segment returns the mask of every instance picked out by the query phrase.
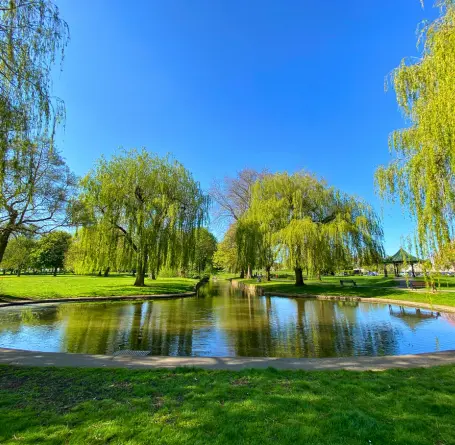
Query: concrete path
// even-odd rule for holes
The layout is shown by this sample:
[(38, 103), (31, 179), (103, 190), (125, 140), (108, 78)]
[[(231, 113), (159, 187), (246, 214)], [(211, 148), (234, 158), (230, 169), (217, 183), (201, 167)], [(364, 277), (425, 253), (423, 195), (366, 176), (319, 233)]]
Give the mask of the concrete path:
[(157, 356), (135, 357), (63, 353), (37, 352), (0, 348), (0, 364), (22, 366), (33, 366), (44, 367), (48, 366), (65, 367), (98, 368), (158, 369), (162, 368), (193, 367), (216, 370), (238, 370), (252, 368), (263, 369), (269, 367), (284, 370), (343, 370), (364, 371), (368, 370), (379, 371), (395, 368), (403, 368), (426, 367), (451, 364), (455, 364), (455, 350), (442, 352), (399, 356), (333, 358), (309, 359), (278, 358), (206, 357), (173, 357)]

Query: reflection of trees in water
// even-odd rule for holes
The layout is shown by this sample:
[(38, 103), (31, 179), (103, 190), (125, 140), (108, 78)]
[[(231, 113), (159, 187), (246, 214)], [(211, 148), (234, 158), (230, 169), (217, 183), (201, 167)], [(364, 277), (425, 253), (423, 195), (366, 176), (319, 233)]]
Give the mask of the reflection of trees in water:
[(387, 324), (381, 324), (361, 323), (358, 319), (358, 303), (335, 301), (327, 301), (300, 299), (288, 300), (294, 303), (294, 316), (285, 323), (281, 323), (280, 302), (279, 298), (274, 298), (272, 303), (274, 320), (271, 336), (274, 340), (274, 350), (276, 355), (284, 356), (313, 357), (348, 356), (364, 354), (378, 355), (395, 353), (398, 346), (396, 332)]
[(62, 349), (71, 352), (77, 353), (81, 352), (90, 353), (111, 353), (116, 349), (115, 346), (120, 343), (130, 328), (128, 321), (132, 320), (132, 313), (134, 306), (123, 304), (111, 303), (92, 303), (88, 304), (74, 304), (62, 305), (59, 309), (58, 316), (61, 321), (64, 332), (62, 340)]
[(14, 334), (18, 333), (22, 328), (23, 326), (40, 327), (46, 327), (50, 330), (57, 328), (56, 322), (58, 321), (57, 312), (59, 307), (48, 305), (50, 306), (14, 308), (13, 310), (8, 310), (7, 308), (0, 310), (0, 334), (7, 332)]
[(392, 317), (399, 319), (405, 323), (412, 331), (415, 331), (417, 327), (421, 324), (426, 322), (428, 320), (437, 319), (442, 315), (436, 311), (430, 311), (422, 310), (419, 308), (413, 308), (402, 306), (393, 306), (389, 304), (389, 312)]
[(311, 338), (316, 340), (314, 346), (315, 356), (340, 356), (393, 354), (398, 348), (396, 333), (388, 323), (363, 323), (360, 316), (358, 303), (338, 301), (317, 301), (304, 302), (314, 310), (307, 310), (308, 316), (306, 320), (307, 325), (311, 332)]
[(222, 285), (218, 287), (218, 302), (216, 310), (216, 314), (218, 325), (226, 335), (231, 349), (234, 354), (240, 356), (273, 356), (274, 348), (274, 344), (271, 333), (270, 312), (271, 312), (270, 299), (263, 297), (259, 297), (244, 295), (239, 290), (235, 290), (231, 287)]
[(100, 305), (96, 308), (87, 305), (76, 308), (65, 308), (64, 314), (60, 314), (65, 320), (65, 333), (64, 337), (65, 349), (70, 352), (111, 353), (118, 349), (151, 350), (154, 354), (167, 355), (191, 355), (192, 345), (193, 320), (187, 315), (195, 312), (187, 309), (187, 300), (182, 299), (177, 301), (149, 302), (129, 304), (119, 303)]
[(192, 351), (193, 317), (194, 311), (189, 308), (191, 302), (187, 300), (177, 300), (165, 302), (151, 302), (147, 304), (145, 313), (143, 315), (140, 326), (135, 329), (135, 335), (132, 339), (131, 345), (131, 349), (142, 349), (151, 350), (153, 354), (160, 355), (191, 355)]

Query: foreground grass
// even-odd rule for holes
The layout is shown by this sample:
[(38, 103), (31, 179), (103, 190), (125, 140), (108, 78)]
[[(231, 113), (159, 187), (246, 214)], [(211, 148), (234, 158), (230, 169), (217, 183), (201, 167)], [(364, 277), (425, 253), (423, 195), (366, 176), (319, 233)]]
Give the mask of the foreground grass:
[(187, 292), (192, 290), (197, 280), (181, 278), (160, 278), (156, 280), (146, 280), (146, 287), (139, 288), (133, 286), (134, 277), (125, 275), (117, 275), (106, 277), (71, 275), (59, 275), (55, 277), (48, 275), (24, 275), (20, 277), (4, 275), (0, 277), (0, 297), (20, 298), (44, 299), (49, 298), (110, 296), (167, 294)]
[(241, 282), (260, 286), (267, 292), (295, 294), (325, 295), (332, 296), (355, 296), (369, 298), (385, 298), (439, 305), (455, 306), (455, 292), (445, 292), (442, 286), (436, 293), (429, 290), (421, 290), (413, 291), (396, 287), (391, 287), (385, 286), (388, 280), (380, 277), (346, 277), (346, 279), (354, 279), (357, 284), (357, 288), (350, 285), (341, 286), (339, 283), (340, 277), (336, 278), (330, 278), (324, 277), (323, 281), (313, 280), (305, 280), (306, 286), (296, 287), (293, 281), (274, 279), (270, 282), (263, 281), (259, 283), (254, 279), (235, 279)]
[(395, 370), (378, 373), (370, 372), (300, 372), (268, 370), (251, 370), (238, 372), (193, 370), (155, 371), (15, 368), (2, 366), (0, 370), (0, 443), (11, 444), (171, 444), (319, 444), (373, 445), (383, 444), (421, 445), (426, 444), (455, 444), (455, 370), (454, 366), (409, 370)]

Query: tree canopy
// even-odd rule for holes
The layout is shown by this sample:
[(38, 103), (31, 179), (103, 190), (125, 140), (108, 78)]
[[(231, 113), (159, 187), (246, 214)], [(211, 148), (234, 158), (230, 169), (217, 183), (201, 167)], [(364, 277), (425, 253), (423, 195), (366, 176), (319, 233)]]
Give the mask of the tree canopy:
[(152, 276), (156, 275), (162, 266), (166, 264), (170, 268), (186, 268), (193, 258), (196, 240), (195, 233), (205, 220), (207, 215), (208, 199), (192, 176), (181, 164), (168, 158), (161, 158), (143, 149), (126, 151), (114, 156), (108, 161), (101, 157), (96, 166), (81, 182), (82, 192), (80, 199), (88, 214), (86, 226), (114, 242), (120, 237), (133, 250), (137, 273), (135, 285), (143, 286), (146, 273), (150, 272)]
[(281, 173), (269, 175), (256, 182), (253, 188), (251, 207), (247, 215), (249, 219), (262, 225), (262, 233), (268, 237), (266, 247), (272, 250), (274, 245), (279, 247), (280, 253), (287, 264), (295, 270), (297, 286), (303, 284), (303, 269), (312, 274), (319, 274), (353, 261), (369, 262), (374, 259), (378, 260), (383, 256), (382, 239), (383, 235), (381, 226), (378, 218), (370, 206), (360, 200), (342, 193), (336, 190), (307, 172), (300, 172), (295, 174)]
[(1, 266), (4, 270), (7, 269), (15, 270), (18, 276), (20, 276), (22, 270), (26, 269), (32, 265), (32, 258), (33, 250), (36, 245), (36, 241), (29, 237), (21, 235), (12, 239), (7, 248), (1, 262)]
[(214, 235), (205, 227), (200, 227), (196, 232), (196, 241), (194, 249), (193, 268), (199, 275), (209, 269), (210, 270), (213, 265), (213, 259), (215, 252), (217, 249), (217, 241)]
[(41, 237), (37, 243), (33, 252), (33, 261), (36, 267), (43, 269), (52, 269), (55, 277), (59, 268), (63, 268), (64, 265), (65, 255), (70, 245), (72, 237), (68, 232), (60, 231), (55, 231)]
[(0, 262), (11, 234), (24, 234), (29, 236), (46, 233), (67, 223), (67, 207), (76, 187), (76, 178), (70, 171), (65, 162), (49, 141), (38, 141), (33, 143), (26, 140), (13, 142), (3, 160), (3, 180), (0, 184)]
[(391, 78), (399, 106), (410, 124), (405, 128), (396, 130), (390, 135), (389, 144), (394, 159), (386, 166), (380, 167), (376, 173), (376, 181), (380, 195), (392, 200), (398, 199), (416, 219), (419, 244), (423, 249), (435, 250), (447, 243), (453, 238), (453, 222), (455, 207), (455, 80), (455, 2), (451, 0), (438, 1), (441, 11), (441, 16), (433, 22), (426, 25), (421, 32), (420, 39), (422, 51), (420, 59), (404, 60), (393, 72)]
[(235, 225), (231, 225), (225, 233), (222, 241), (218, 243), (216, 251), (214, 255), (214, 262), (215, 266), (223, 269), (229, 272), (234, 272), (241, 269), (238, 267), (237, 254), (236, 233), (236, 229)]

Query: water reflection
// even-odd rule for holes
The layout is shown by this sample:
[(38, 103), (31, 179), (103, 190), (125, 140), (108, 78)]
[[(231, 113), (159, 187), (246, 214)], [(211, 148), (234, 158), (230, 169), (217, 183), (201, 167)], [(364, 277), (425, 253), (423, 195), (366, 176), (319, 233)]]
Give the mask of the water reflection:
[(0, 346), (34, 350), (82, 353), (112, 353), (120, 349), (146, 350), (155, 355), (190, 356), (241, 356), (320, 357), (399, 354), (425, 352), (455, 348), (455, 324), (451, 315), (396, 306), (351, 302), (245, 296), (225, 283), (210, 283), (202, 288), (198, 297), (175, 300), (163, 300), (129, 303), (100, 303), (45, 305), (22, 308), (5, 308), (0, 310)]

